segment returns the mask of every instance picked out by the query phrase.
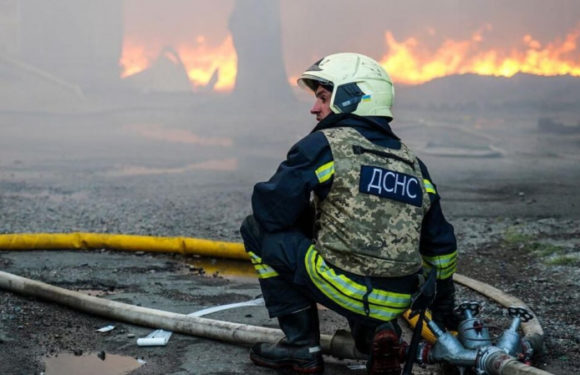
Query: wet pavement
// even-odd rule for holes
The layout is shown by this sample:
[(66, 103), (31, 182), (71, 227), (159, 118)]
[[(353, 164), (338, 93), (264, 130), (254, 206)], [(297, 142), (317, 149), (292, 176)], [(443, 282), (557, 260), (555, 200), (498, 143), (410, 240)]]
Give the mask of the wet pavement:
[[(182, 112), (138, 113), (125, 112), (80, 116), (2, 115), (0, 145), (0, 233), (31, 232), (91, 232), (194, 237), (239, 242), (239, 224), (251, 210), (250, 199), (253, 184), (270, 176), (292, 143), (311, 130), (311, 119), (295, 116), (293, 110), (274, 114), (280, 122), (272, 127), (273, 113), (259, 121), (253, 117), (218, 117), (213, 110), (201, 111), (194, 109)], [(486, 268), (499, 272), (493, 275), (493, 285), (504, 280), (508, 289), (516, 278), (525, 286), (531, 277), (522, 273), (521, 258), (501, 258), (496, 246), (508, 229), (538, 226), (533, 235), (543, 239), (550, 228), (558, 228), (556, 239), (571, 255), (577, 254), (579, 155), (580, 137), (571, 135), (542, 134), (536, 130), (536, 113), (517, 116), (488, 115), (462, 119), (445, 111), (435, 116), (429, 110), (421, 121), (419, 113), (399, 113), (394, 129), (427, 164), (441, 197), (447, 218), (456, 226), (464, 268), (479, 276), (482, 261), (498, 261)], [(0, 374), (39, 374), (45, 370), (45, 356), (104, 353), (106, 358), (118, 355), (146, 362), (130, 373), (134, 375), (237, 374), (274, 374), (272, 370), (257, 368), (249, 361), (247, 348), (175, 333), (165, 347), (138, 347), (135, 340), (150, 333), (153, 328), (112, 321), (0, 290)], [(256, 279), (247, 276), (249, 265), (164, 254), (95, 251), (58, 251), (0, 252), (0, 270), (115, 301), (186, 314), (212, 306), (249, 300), (261, 293)], [(278, 328), (263, 307), (249, 307), (215, 313), (208, 318)], [(563, 322), (551, 344), (556, 350), (552, 362), (574, 358), (568, 327)], [(553, 302), (551, 289), (542, 303), (546, 317), (561, 305), (572, 310), (550, 318), (553, 326), (576, 314), (573, 303)], [(326, 310), (321, 311), (323, 334), (346, 326), (344, 319)], [(328, 374), (364, 374), (364, 370), (347, 368), (352, 361), (342, 362), (328, 357)], [(502, 150), (501, 156), (474, 158), (473, 151), (486, 151), (489, 145)], [(555, 289), (578, 289), (570, 282), (562, 281)], [(572, 263), (560, 272), (564, 277), (578, 268)], [(543, 264), (547, 280), (553, 281), (554, 270)], [(116, 328), (102, 334), (95, 330), (110, 324)], [(490, 247), (488, 258), (481, 253), (483, 243)], [(161, 125), (151, 124), (153, 113)], [(505, 271), (506, 265), (515, 268), (513, 272)], [(555, 220), (541, 224), (540, 219)]]
[[(104, 251), (14, 251), (0, 253), (4, 271), (65, 288), (116, 301), (173, 312), (188, 314), (208, 307), (250, 300), (261, 294), (257, 280), (243, 271), (248, 270), (247, 263), (242, 262), (236, 272), (227, 271), (237, 262), (216, 260), (207, 260), (207, 269), (201, 259), (161, 254), (141, 254)], [(56, 326), (50, 323), (42, 328), (52, 338), (51, 342), (43, 342), (39, 337), (25, 338), (25, 330), (35, 330), (33, 321), (19, 329), (21, 338), (15, 345), (40, 346), (35, 360), (46, 365), (45, 375), (77, 375), (74, 365), (96, 370), (100, 374), (122, 375), (131, 369), (131, 374), (161, 374), (174, 375), (197, 374), (274, 374), (272, 370), (255, 367), (248, 358), (248, 348), (180, 334), (174, 333), (166, 346), (150, 347), (137, 347), (137, 339), (151, 333), (153, 328), (112, 321), (62, 308), (73, 319), (66, 325)], [(276, 322), (268, 317), (264, 306), (251, 306), (222, 311), (206, 316), (207, 318), (277, 328)], [(364, 374), (363, 361), (343, 360), (327, 357), (327, 374)], [(322, 333), (332, 334), (337, 328), (347, 328), (346, 320), (323, 307), (320, 311)], [(108, 332), (97, 332), (97, 329), (110, 325), (116, 327)], [(52, 308), (52, 303), (43, 302), (38, 305), (43, 309)], [(65, 336), (70, 337), (69, 343), (63, 344), (60, 339)], [(105, 360), (99, 359), (97, 354), (102, 352)], [(110, 364), (112, 369), (96, 366)], [(45, 358), (45, 350), (53, 353)], [(12, 332), (3, 332), (6, 336), (11, 337)], [(30, 310), (31, 316), (39, 313)], [(111, 365), (113, 359), (120, 362)], [(6, 296), (6, 292), (1, 292), (0, 296)]]

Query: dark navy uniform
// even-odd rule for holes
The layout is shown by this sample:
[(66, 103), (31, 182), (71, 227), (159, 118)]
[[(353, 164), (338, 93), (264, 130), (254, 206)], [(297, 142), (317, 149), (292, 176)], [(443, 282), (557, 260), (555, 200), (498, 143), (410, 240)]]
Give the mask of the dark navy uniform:
[[(375, 145), (397, 150), (401, 148), (401, 141), (392, 131), (387, 117), (362, 117), (351, 114), (330, 114), (315, 127), (311, 133), (295, 144), (270, 180), (255, 185), (252, 200), (253, 215), (247, 218), (242, 225), (241, 232), (244, 242), (258, 273), (267, 308), (271, 317), (279, 317), (310, 306), (315, 301), (347, 317), (350, 323), (360, 321), (373, 326), (394, 319), (410, 306), (412, 294), (417, 290), (421, 272), (411, 275), (399, 277), (371, 277), (350, 273), (327, 262), (316, 252), (312, 231), (313, 215), (311, 204), (312, 193), (320, 200), (324, 200), (330, 191), (333, 181), (332, 176), (324, 175), (324, 167), (334, 160), (327, 138), (319, 130), (350, 126)], [(425, 165), (419, 161), (422, 177), (431, 184), (428, 190), (431, 205), (424, 217), (421, 229), (420, 248), (424, 269), (436, 268), (438, 279), (449, 279), (455, 271), (456, 259), (456, 241), (453, 228), (445, 219), (440, 206), (439, 197)]]

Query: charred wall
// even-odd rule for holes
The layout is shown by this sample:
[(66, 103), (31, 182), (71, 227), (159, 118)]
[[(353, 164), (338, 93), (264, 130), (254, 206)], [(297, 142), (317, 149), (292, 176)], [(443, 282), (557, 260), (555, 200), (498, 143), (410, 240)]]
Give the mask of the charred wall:
[(229, 27), (233, 38), (238, 60), (238, 67), (234, 95), (247, 100), (291, 100), (293, 96), (287, 81), (281, 46), (280, 4), (278, 0), (237, 0), (229, 22)]

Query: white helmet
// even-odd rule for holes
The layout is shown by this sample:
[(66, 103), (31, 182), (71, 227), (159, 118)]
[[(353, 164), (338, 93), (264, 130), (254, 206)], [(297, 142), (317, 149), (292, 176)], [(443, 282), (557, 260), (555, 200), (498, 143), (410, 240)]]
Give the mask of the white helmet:
[(364, 55), (356, 53), (337, 53), (325, 57), (315, 63), (302, 74), (298, 80), (299, 86), (315, 91), (318, 86), (332, 87), (332, 95), (329, 108), (335, 113), (351, 113), (363, 116), (384, 116), (393, 117), (391, 110), (394, 97), (394, 88), (389, 75), (379, 63), (373, 59)]

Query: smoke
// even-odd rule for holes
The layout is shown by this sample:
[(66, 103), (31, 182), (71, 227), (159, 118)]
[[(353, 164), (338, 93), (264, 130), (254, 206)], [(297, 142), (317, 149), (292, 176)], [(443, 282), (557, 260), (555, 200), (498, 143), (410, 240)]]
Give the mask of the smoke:
[[(315, 122), (304, 103), (289, 100), (287, 84), (320, 57), (340, 51), (361, 52), (389, 64), (408, 53), (414, 60), (398, 64), (422, 75), (413, 81), (401, 80), (402, 70), (392, 69), (397, 88), (394, 130), (419, 151), (432, 148), (458, 156), (491, 151), (484, 142), (505, 150), (506, 158), (543, 151), (550, 161), (575, 162), (563, 170), (572, 171), (578, 160), (578, 137), (570, 141), (538, 134), (538, 118), (550, 118), (548, 124), (577, 124), (580, 78), (527, 76), (494, 78), (459, 74), (478, 72), (459, 68), (433, 76), (430, 66), (452, 67), (442, 59), (457, 56), (449, 47), (467, 50), (475, 57), (501, 56), (503, 52), (533, 50), (529, 57), (544, 61), (556, 57), (570, 59), (580, 68), (576, 39), (565, 39), (580, 29), (580, 2), (576, 0), (438, 0), (361, 1), (329, 0), (53, 0), (0, 0), (0, 172), (28, 174), (73, 171), (66, 176), (74, 183), (90, 186), (112, 170), (120, 176), (182, 175), (195, 180), (203, 171), (216, 170), (233, 174), (227, 184), (249, 184), (271, 172), (290, 145), (309, 131)], [(440, 158), (440, 171), (480, 171), (458, 157), (453, 168), (448, 168), (449, 158)], [(482, 160), (481, 169), (496, 171), (500, 162)], [(508, 177), (520, 160), (500, 165)], [(541, 174), (551, 166), (548, 162), (536, 165)], [(549, 46), (565, 51), (560, 55), (551, 54)], [(475, 133), (492, 134), (493, 138), (471, 136)], [(423, 83), (418, 86), (403, 86), (400, 82)], [(398, 45), (403, 54), (392, 54)], [(475, 67), (475, 59), (465, 60)]]
[(228, 18), (234, 7), (235, 0), (204, 1), (196, 0), (124, 0), (125, 34), (135, 39), (158, 45), (165, 44), (172, 44), (176, 47), (183, 43), (194, 43), (201, 35), (207, 44), (216, 45), (226, 38), (229, 32), (228, 27)]

